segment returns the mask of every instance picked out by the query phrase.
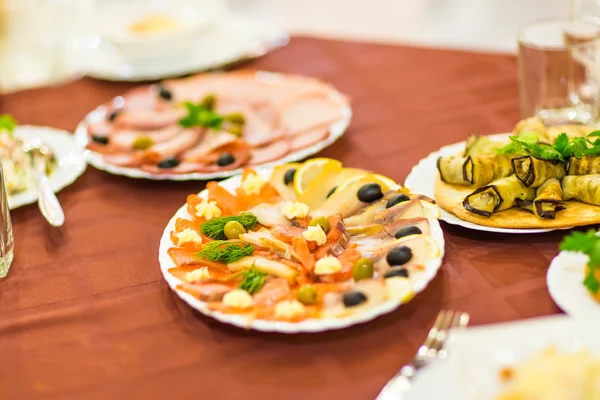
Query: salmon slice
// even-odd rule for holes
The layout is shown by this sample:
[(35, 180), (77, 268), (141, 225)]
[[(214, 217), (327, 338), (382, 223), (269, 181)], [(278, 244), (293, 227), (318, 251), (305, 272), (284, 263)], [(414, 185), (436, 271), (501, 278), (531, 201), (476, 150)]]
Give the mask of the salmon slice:
[(233, 215), (237, 215), (241, 211), (241, 207), (239, 199), (235, 195), (231, 193), (226, 189), (221, 186), (215, 181), (212, 181), (207, 184), (208, 194), (208, 201), (215, 201), (217, 205), (222, 211), (224, 216)]
[(253, 148), (251, 151), (251, 156), (250, 165), (259, 165), (282, 158), (286, 155), (291, 151), (290, 143), (286, 140), (280, 139), (264, 147), (260, 148)]
[(285, 279), (277, 277), (268, 277), (266, 280), (264, 285), (260, 291), (253, 296), (253, 304), (256, 306), (268, 306), (278, 302), (287, 297), (291, 290), (289, 284)]
[(354, 264), (361, 256), (360, 252), (359, 252), (354, 248), (348, 248), (342, 252), (342, 254), (337, 257), (342, 265), (341, 271), (333, 274), (323, 275), (319, 275), (319, 281), (326, 283), (335, 283), (344, 282), (352, 278), (352, 271)]
[(300, 235), (293, 238), (292, 243), (297, 255), (299, 260), (303, 266), (307, 271), (312, 272), (314, 268), (315, 263), (315, 259), (313, 255), (309, 250), (307, 240), (301, 235)]
[(236, 288), (237, 282), (233, 282), (232, 284), (219, 283), (215, 282), (198, 284), (194, 284), (185, 282), (177, 286), (182, 290), (192, 295), (202, 301), (211, 302), (221, 301), (226, 294)]
[(271, 229), (271, 233), (278, 239), (291, 245), (294, 237), (301, 236), (305, 229), (306, 228), (301, 227), (280, 225), (276, 225)]
[(296, 135), (291, 138), (291, 147), (292, 151), (295, 151), (311, 146), (324, 140), (329, 136), (330, 132), (328, 126), (321, 126), (316, 128), (311, 129), (303, 133)]

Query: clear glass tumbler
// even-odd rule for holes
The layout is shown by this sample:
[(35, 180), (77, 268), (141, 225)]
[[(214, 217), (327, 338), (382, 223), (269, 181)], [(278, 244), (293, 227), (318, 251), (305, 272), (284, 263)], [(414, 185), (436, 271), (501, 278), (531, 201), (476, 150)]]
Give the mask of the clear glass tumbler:
[(6, 276), (13, 260), (13, 256), (14, 244), (11, 220), (6, 189), (5, 186), (5, 180), (1, 156), (0, 159), (0, 187), (1, 185), (0, 194), (0, 279)]
[(587, 69), (573, 57), (572, 47), (592, 42), (600, 36), (600, 26), (593, 23), (579, 20), (548, 19), (529, 23), (519, 30), (519, 55), (518, 59), (519, 81), (519, 92), (523, 119), (537, 115), (547, 126), (567, 124), (588, 124), (594, 122), (595, 88), (596, 76), (588, 73)]

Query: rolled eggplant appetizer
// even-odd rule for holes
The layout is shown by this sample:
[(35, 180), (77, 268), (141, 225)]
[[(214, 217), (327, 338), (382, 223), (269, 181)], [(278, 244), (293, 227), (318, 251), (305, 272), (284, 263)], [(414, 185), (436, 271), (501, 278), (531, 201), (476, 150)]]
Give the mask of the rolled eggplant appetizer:
[(519, 156), (521, 157), (516, 157), (511, 160), (513, 172), (518, 179), (526, 186), (536, 188), (540, 186), (550, 178), (555, 178), (559, 180), (565, 175), (565, 169), (562, 163), (558, 162), (543, 160), (530, 156)]
[(537, 133), (541, 141), (551, 141), (548, 134), (547, 129), (543, 122), (537, 117), (533, 117), (531, 118), (525, 119), (518, 122), (514, 128), (513, 131), (517, 136), (521, 136), (526, 133)]
[(445, 183), (461, 185), (470, 185), (479, 187), (490, 183), (498, 179), (512, 175), (512, 165), (508, 156), (488, 155), (489, 156), (465, 157), (452, 156), (446, 157), (440, 157), (437, 162), (437, 166), (440, 173), (441, 178)]
[(572, 199), (580, 201), (584, 203), (600, 206), (600, 175), (567, 175), (562, 180), (563, 199), (568, 200)]
[(495, 155), (497, 150), (501, 148), (504, 144), (500, 142), (493, 140), (486, 136), (478, 135), (469, 135), (466, 141), (466, 146), (465, 150), (464, 157), (472, 156), (473, 157), (487, 155)]
[(534, 188), (525, 186), (514, 174), (510, 176), (500, 179), (493, 182), (489, 185), (481, 187), (470, 194), (463, 200), (463, 205), (466, 210), (476, 214), (488, 217), (493, 213), (511, 208), (516, 204), (516, 199), (528, 201), (534, 200), (536, 192)]
[(557, 211), (564, 210), (563, 193), (560, 181), (555, 178), (549, 179), (536, 190), (536, 197), (533, 203), (533, 211), (536, 216), (540, 218), (554, 219)]
[(580, 158), (574, 157), (576, 156), (571, 156), (566, 165), (567, 175), (589, 175), (600, 174), (600, 156), (583, 156)]

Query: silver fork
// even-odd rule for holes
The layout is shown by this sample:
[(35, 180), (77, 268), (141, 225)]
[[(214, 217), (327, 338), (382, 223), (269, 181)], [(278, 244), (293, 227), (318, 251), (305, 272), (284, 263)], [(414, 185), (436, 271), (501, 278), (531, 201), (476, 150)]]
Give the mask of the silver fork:
[(469, 321), (469, 314), (461, 312), (456, 312), (449, 310), (441, 310), (437, 316), (434, 324), (429, 332), (425, 341), (420, 347), (411, 363), (404, 365), (394, 377), (390, 379), (378, 396), (376, 400), (402, 400), (410, 390), (411, 382), (417, 370), (437, 359), (444, 359), (447, 355), (443, 347), (448, 336), (448, 330), (455, 328), (462, 328), (466, 327)]

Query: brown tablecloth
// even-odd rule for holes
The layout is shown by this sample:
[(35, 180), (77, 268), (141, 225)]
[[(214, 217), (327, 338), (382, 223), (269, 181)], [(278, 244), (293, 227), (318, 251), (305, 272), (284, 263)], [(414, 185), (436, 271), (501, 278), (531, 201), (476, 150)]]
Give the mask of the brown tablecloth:
[[(0, 398), (142, 399), (147, 398), (208, 399), (237, 398), (284, 399), (373, 399), (391, 376), (412, 357), (441, 308), (470, 311), (473, 325), (559, 313), (546, 290), (545, 275), (563, 232), (509, 236), (471, 231), (445, 224), (446, 254), (442, 269), (429, 287), (409, 304), (368, 324), (320, 334), (286, 335), (249, 332), (220, 324), (197, 314), (170, 291), (161, 276), (157, 260), (158, 241), (168, 220), (189, 194), (203, 189), (204, 183), (153, 182), (112, 176), (90, 167), (77, 182), (58, 194), (68, 218), (64, 229), (49, 228), (34, 205), (13, 211), (16, 257), (8, 277), (0, 281)], [(402, 182), (417, 160), (443, 145), (463, 140), (468, 132), (492, 133), (509, 131), (519, 118), (515, 58), (510, 56), (295, 38), (289, 46), (249, 65), (253, 68), (318, 76), (352, 97), (354, 117), (346, 136), (319, 155), (338, 158), (346, 165), (373, 169)], [(59, 87), (22, 92), (1, 98), (0, 113), (12, 113), (21, 123), (47, 125), (73, 130), (79, 120), (97, 105), (119, 94), (132, 85), (85, 79)]]

